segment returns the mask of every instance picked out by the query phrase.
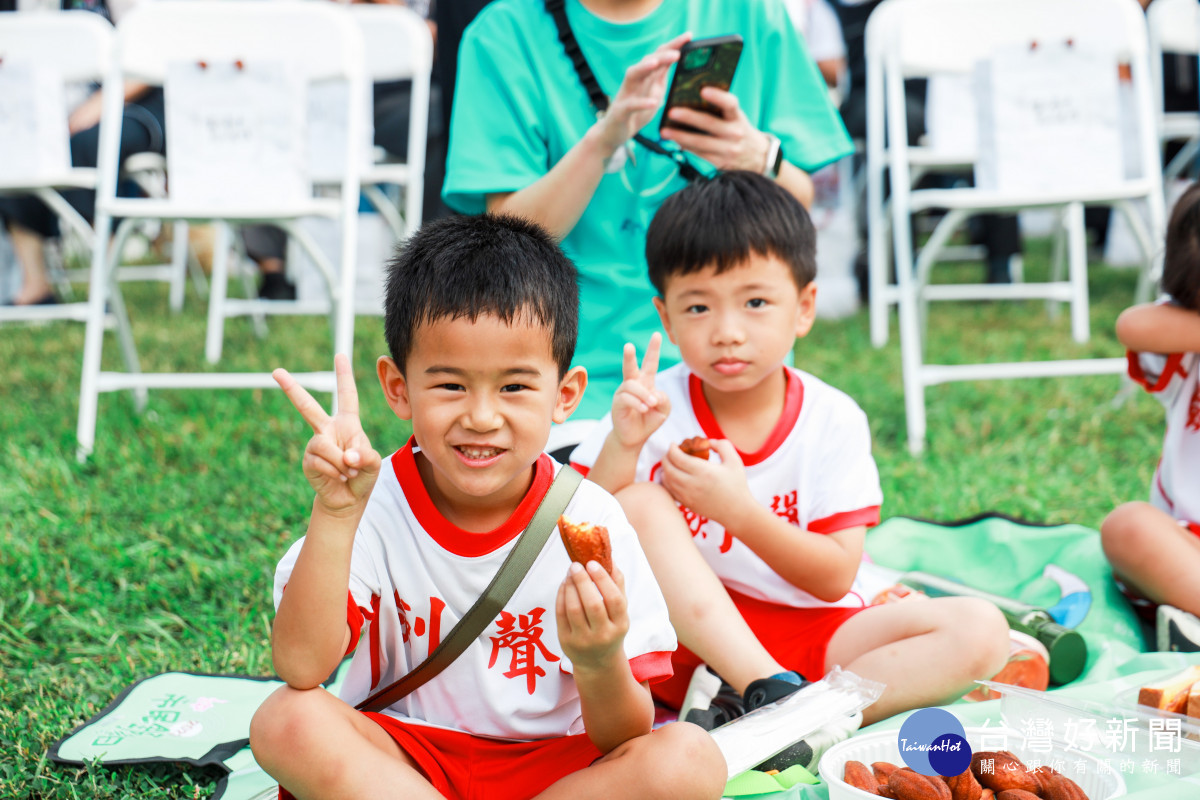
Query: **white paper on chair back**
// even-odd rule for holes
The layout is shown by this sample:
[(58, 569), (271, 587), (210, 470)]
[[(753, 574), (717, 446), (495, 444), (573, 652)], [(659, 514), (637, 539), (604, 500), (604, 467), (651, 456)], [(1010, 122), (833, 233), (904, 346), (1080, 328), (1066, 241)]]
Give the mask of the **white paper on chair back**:
[(998, 50), (976, 66), (976, 81), (979, 112), (979, 157), (976, 166), (976, 184), (979, 188), (1006, 192), (1044, 194), (1081, 193), (1119, 186), (1125, 174), (1119, 117), (1118, 68), (1114, 55), (1090, 51), (1084, 45), (1044, 42), (1037, 46)]
[(0, 65), (0, 185), (18, 185), (24, 182), (40, 182), (51, 176), (62, 176), (71, 166), (67, 116), (62, 79), (47, 68), (9, 62)]
[(975, 83), (973, 76), (966, 74), (935, 74), (928, 78), (926, 100), (926, 143), (933, 150), (950, 158), (960, 157), (967, 162), (975, 162), (978, 149), (978, 114), (976, 110)]
[[(308, 168), (313, 180), (318, 183), (335, 183), (341, 181), (345, 168), (346, 140), (348, 133), (347, 109), (349, 85), (346, 80), (316, 82), (310, 85), (308, 93)], [(363, 115), (360, 130), (360, 142), (353, 150), (358, 159), (359, 171), (367, 170), (374, 162), (373, 92), (369, 82), (364, 81), (361, 85)]]
[(300, 66), (274, 62), (247, 62), (243, 64), (178, 62), (169, 65), (164, 89), (168, 140), (169, 193), (172, 202), (216, 206), (225, 209), (293, 206), (313, 196), (306, 163), (306, 86)]

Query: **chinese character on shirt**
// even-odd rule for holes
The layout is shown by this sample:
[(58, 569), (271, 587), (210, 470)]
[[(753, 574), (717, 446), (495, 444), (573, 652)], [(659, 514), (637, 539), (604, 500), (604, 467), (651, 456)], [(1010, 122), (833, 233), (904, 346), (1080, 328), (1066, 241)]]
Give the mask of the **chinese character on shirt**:
[(559, 661), (558, 657), (549, 651), (541, 641), (543, 630), (539, 623), (546, 609), (536, 607), (528, 614), (523, 614), (517, 617), (506, 611), (502, 612), (497, 623), (500, 635), (491, 637), (493, 647), (488, 665), (489, 669), (495, 665), (501, 648), (511, 650), (509, 668), (504, 674), (508, 678), (526, 676), (528, 694), (532, 695), (536, 688), (536, 680), (547, 673), (536, 663), (539, 652), (546, 662)]

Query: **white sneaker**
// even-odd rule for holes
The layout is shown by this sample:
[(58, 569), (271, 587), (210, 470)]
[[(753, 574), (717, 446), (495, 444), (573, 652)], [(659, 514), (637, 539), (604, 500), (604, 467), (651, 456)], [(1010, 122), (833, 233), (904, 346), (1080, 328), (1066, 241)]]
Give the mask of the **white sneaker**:
[(1166, 604), (1160, 604), (1156, 613), (1156, 642), (1158, 651), (1191, 652), (1200, 652), (1200, 618), (1190, 613)]
[(679, 720), (694, 723), (706, 730), (711, 730), (729, 722), (745, 713), (740, 696), (704, 664), (699, 664), (693, 674), (679, 712)]

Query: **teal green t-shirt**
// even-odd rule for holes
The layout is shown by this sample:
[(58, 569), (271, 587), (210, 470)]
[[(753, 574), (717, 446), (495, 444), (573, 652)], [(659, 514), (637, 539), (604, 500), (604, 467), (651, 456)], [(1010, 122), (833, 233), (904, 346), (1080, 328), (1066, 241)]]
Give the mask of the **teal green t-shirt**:
[[(542, 0), (497, 0), (486, 7), (466, 31), (460, 49), (444, 195), (447, 204), (463, 213), (483, 213), (488, 193), (518, 191), (540, 178), (580, 139), (595, 121), (595, 111), (564, 50)], [(627, 68), (673, 37), (690, 30), (696, 39), (738, 33), (744, 38), (744, 50), (730, 89), (753, 125), (780, 138), (786, 159), (809, 172), (853, 152), (851, 144), (816, 68), (780, 0), (665, 0), (646, 17), (632, 23), (612, 23), (593, 15), (576, 0), (566, 0), (567, 16), (604, 93), (614, 96)], [(604, 177), (579, 222), (561, 244), (579, 268), (581, 301), (580, 330), (575, 362), (588, 368), (589, 384), (576, 418), (600, 418), (610, 408), (613, 394), (620, 382), (623, 343), (633, 341), (641, 355), (652, 333), (660, 330), (644, 255), (647, 225), (664, 199), (685, 185), (673, 161), (633, 143), (634, 157)], [(678, 351), (668, 345), (663, 352), (663, 367), (678, 361)], [(660, 119), (656, 117), (642, 132), (656, 140)], [(695, 156), (692, 163), (712, 168)]]

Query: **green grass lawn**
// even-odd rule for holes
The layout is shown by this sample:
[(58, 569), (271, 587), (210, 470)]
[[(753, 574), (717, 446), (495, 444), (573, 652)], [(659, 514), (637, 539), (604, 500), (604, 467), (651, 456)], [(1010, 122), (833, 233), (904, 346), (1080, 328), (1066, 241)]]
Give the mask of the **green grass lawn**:
[[(270, 586), (275, 562), (304, 529), (312, 496), (298, 466), (309, 431), (279, 391), (153, 392), (147, 413), (137, 415), (127, 394), (102, 395), (96, 453), (85, 467), (73, 458), (83, 327), (72, 323), (0, 328), (0, 737), (0, 798), (208, 797), (217, 772), (181, 767), (68, 769), (46, 762), (47, 747), (136, 680), (167, 669), (269, 675)], [(895, 321), (890, 345), (878, 351), (869, 345), (866, 311), (843, 321), (821, 321), (797, 349), (797, 364), (853, 395), (870, 417), (885, 497), (884, 514), (951, 520), (991, 509), (1041, 522), (1076, 522), (1095, 527), (1117, 502), (1145, 497), (1163, 434), (1162, 408), (1142, 392), (1118, 409), (1111, 403), (1121, 383), (1114, 377), (963, 383), (928, 389), (929, 437), (926, 454), (914, 460), (905, 447), (903, 401)], [(1092, 275), (1092, 342), (1082, 347), (1070, 342), (1068, 317), (1049, 322), (1041, 303), (939, 304), (932, 310), (928, 351), (931, 362), (1121, 355), (1112, 322), (1132, 298), (1135, 273), (1095, 266)], [(195, 295), (178, 317), (168, 313), (165, 287), (126, 285), (144, 369), (203, 368), (203, 311)], [(320, 318), (273, 319), (268, 339), (257, 341), (245, 320), (228, 324), (224, 370), (285, 366), (296, 371), (327, 368), (328, 330)], [(385, 453), (403, 444), (409, 428), (391, 414), (375, 384), (373, 361), (384, 349), (380, 319), (359, 318), (354, 359), (365, 430)], [(1027, 255), (1027, 275), (1045, 275), (1045, 246)], [(115, 367), (119, 356), (110, 334), (104, 358)]]

